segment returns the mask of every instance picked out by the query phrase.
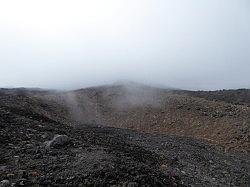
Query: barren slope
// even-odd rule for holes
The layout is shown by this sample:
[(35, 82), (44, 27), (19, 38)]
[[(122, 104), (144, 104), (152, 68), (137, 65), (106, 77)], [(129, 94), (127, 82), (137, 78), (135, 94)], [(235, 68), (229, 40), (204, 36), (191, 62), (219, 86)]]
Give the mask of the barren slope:
[(123, 86), (117, 86), (97, 87), (79, 90), (71, 93), (78, 104), (77, 108), (82, 112), (82, 116), (88, 116), (89, 123), (97, 123), (109, 126), (123, 128), (135, 129), (142, 132), (187, 136), (210, 141), (212, 143), (225, 146), (226, 150), (234, 150), (249, 151), (250, 119), (250, 108), (246, 105), (237, 105), (222, 101), (212, 101), (204, 98), (196, 97), (185, 94), (173, 93), (173, 91), (142, 86), (135, 85)]

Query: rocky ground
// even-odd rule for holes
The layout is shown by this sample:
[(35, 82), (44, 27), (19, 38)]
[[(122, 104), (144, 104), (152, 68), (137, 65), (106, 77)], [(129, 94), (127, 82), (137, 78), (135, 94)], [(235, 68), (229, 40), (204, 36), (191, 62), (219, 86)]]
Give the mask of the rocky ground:
[[(143, 133), (133, 130), (112, 128), (96, 122), (94, 118), (86, 123), (81, 123), (75, 119), (70, 118), (73, 108), (76, 112), (81, 106), (75, 107), (70, 96), (68, 107), (64, 106), (60, 100), (66, 99), (58, 93), (35, 92), (21, 92), (2, 90), (0, 96), (0, 186), (46, 186), (50, 185), (93, 186), (188, 186), (249, 186), (250, 161), (248, 152), (225, 151), (223, 145), (212, 145), (205, 141), (183, 136), (169, 135), (164, 135), (157, 133)], [(91, 102), (86, 104), (95, 106)], [(91, 117), (92, 112), (87, 116)]]

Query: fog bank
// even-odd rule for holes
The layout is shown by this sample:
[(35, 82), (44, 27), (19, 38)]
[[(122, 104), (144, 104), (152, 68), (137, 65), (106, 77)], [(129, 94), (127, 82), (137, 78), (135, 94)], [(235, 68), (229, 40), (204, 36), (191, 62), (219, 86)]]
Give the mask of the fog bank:
[(118, 80), (128, 80), (153, 85), (157, 85), (196, 90), (200, 89), (207, 90), (234, 88), (250, 88), (250, 5), (249, 0), (214, 0), (200, 1), (192, 0), (186, 1), (154, 0), (109, 0), (105, 1), (97, 0), (89, 1), (71, 0), (37, 1), (29, 0), (23, 1), (11, 0), (0, 2), (0, 87), (36, 87), (58, 89), (75, 89), (85, 87), (112, 83)]

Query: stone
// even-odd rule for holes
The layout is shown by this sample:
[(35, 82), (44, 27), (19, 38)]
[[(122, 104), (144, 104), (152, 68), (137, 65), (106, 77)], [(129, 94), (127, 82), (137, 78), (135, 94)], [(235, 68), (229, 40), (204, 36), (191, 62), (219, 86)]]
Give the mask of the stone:
[(28, 175), (26, 171), (24, 170), (19, 170), (19, 178), (22, 178), (27, 179), (28, 177)]
[(162, 164), (160, 167), (161, 170), (167, 170), (168, 168), (167, 164)]
[(138, 183), (134, 182), (129, 182), (127, 185), (127, 187), (138, 187)]
[(7, 170), (7, 166), (0, 166), (0, 171), (4, 172), (5, 171)]
[(47, 148), (58, 148), (66, 145), (70, 143), (70, 138), (66, 135), (55, 135), (53, 139), (50, 141), (45, 142)]
[(8, 180), (2, 180), (0, 183), (0, 187), (9, 187), (10, 185), (10, 181)]
[(32, 184), (32, 182), (31, 181), (27, 179), (22, 178), (18, 180), (16, 184), (18, 185), (16, 186), (31, 186)]

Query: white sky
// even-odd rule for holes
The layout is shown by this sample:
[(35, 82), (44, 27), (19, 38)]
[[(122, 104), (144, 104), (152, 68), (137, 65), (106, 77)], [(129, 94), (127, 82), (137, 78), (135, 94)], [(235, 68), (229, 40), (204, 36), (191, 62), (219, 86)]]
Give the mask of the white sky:
[(48, 88), (71, 89), (113, 82), (119, 80), (128, 80), (187, 89), (214, 89), (250, 87), (250, 0), (244, 0), (100, 0), (0, 0), (0, 87), (39, 87)]

